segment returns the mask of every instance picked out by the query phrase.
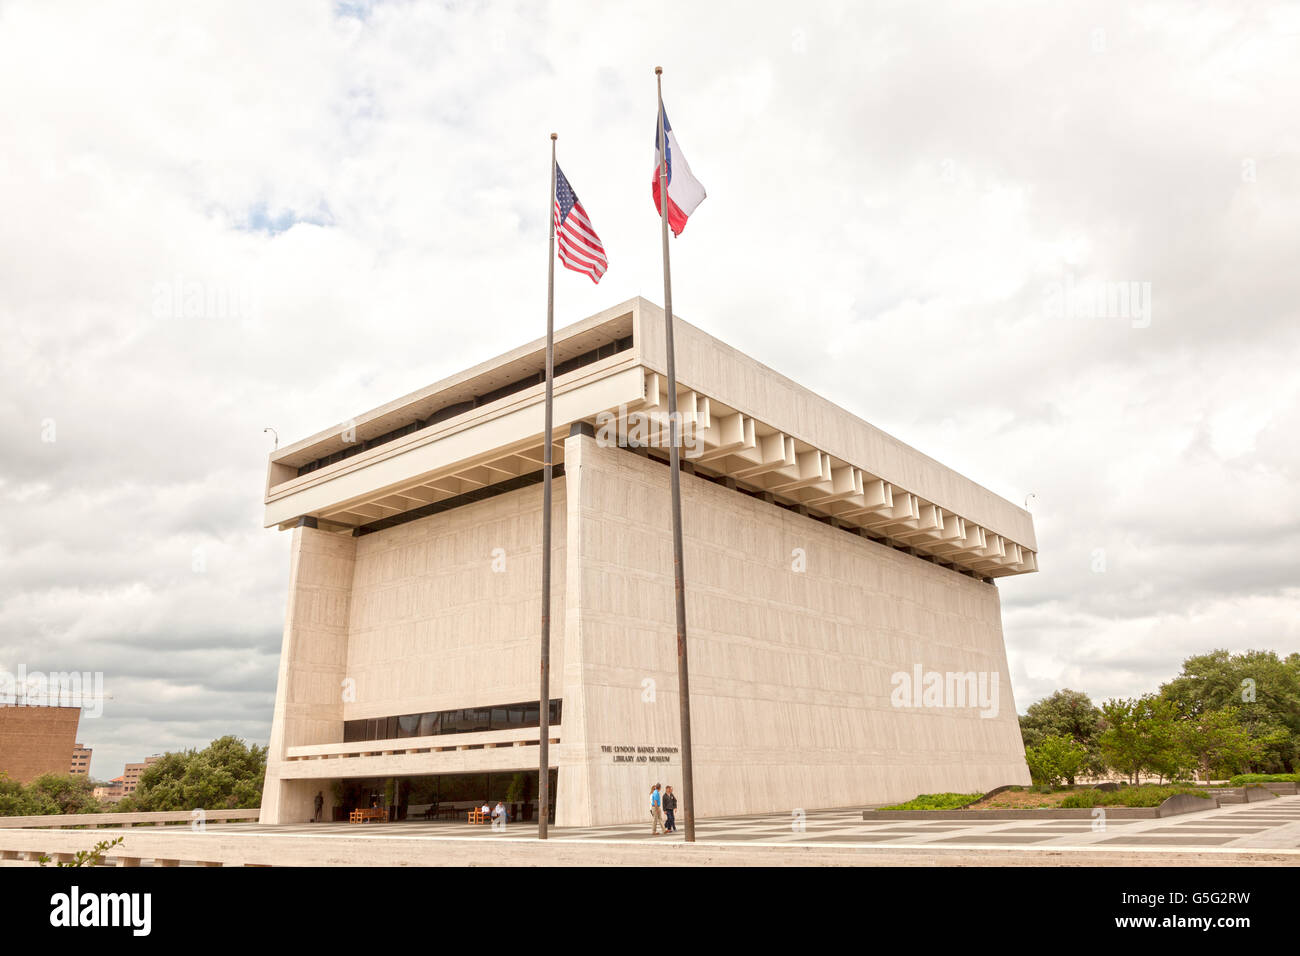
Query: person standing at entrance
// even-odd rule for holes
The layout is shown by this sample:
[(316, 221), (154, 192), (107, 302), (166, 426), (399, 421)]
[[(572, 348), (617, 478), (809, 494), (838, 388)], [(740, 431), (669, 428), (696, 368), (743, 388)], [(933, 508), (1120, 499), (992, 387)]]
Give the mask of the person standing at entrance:
[(653, 787), (650, 794), (651, 802), (652, 835), (659, 835), (663, 832), (660, 789), (660, 784), (656, 783)]
[(323, 793), (319, 790), (314, 799), (314, 815), (313, 822), (322, 822), (323, 804)]
[(662, 807), (666, 816), (664, 828), (665, 833), (676, 832), (675, 817), (675, 810), (677, 806), (677, 799), (674, 794), (671, 786), (666, 786), (662, 801)]

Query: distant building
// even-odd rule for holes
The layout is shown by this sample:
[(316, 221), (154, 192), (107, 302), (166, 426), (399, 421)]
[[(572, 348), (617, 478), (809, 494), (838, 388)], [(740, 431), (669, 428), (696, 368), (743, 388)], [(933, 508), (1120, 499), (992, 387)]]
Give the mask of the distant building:
[(0, 771), (13, 780), (26, 783), (44, 774), (66, 775), (72, 763), (81, 709), (77, 707), (9, 705), (0, 705)]
[(125, 764), (122, 778), (123, 784), (123, 795), (132, 795), (138, 787), (140, 776), (147, 767), (161, 759), (161, 755), (154, 755), (146, 758), (142, 763), (131, 763)]
[(106, 785), (95, 787), (93, 791), (93, 795), (96, 799), (107, 802), (115, 802), (124, 796), (124, 778), (120, 776), (111, 781)]
[(85, 746), (79, 742), (74, 745), (71, 766), (69, 771), (71, 775), (88, 776), (93, 749)]

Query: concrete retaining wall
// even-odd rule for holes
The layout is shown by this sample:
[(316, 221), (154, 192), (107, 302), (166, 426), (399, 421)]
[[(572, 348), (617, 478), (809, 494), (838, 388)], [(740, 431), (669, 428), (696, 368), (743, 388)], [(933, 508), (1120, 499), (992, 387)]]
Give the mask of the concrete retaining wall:
[[(0, 830), (15, 828), (52, 828), (63, 829), (77, 827), (97, 828), (181, 824), (191, 824), (198, 820), (193, 811), (150, 812), (82, 814), (58, 814), (0, 817)], [(228, 810), (203, 810), (201, 820), (207, 823), (257, 821), (260, 811), (256, 809), (244, 809)]]
[[(205, 833), (162, 828), (124, 830), (125, 842), (108, 853), (109, 865), (123, 866), (195, 864), (213, 866), (670, 866), (1027, 865), (1042, 866), (1045, 854), (1021, 848), (970, 850), (937, 847), (907, 848), (794, 844), (766, 845), (632, 841), (555, 840), (539, 841), (533, 837), (409, 838), (372, 836), (340, 837), (209, 830)], [(107, 835), (102, 831), (95, 834), (45, 830), (0, 830), (0, 865), (32, 865), (40, 854), (69, 856)], [(1067, 854), (1069, 862), (1078, 865), (1206, 865), (1205, 850), (1161, 847), (1128, 851), (1053, 846), (1053, 854)], [(1286, 853), (1215, 851), (1212, 865), (1295, 865), (1296, 856)]]

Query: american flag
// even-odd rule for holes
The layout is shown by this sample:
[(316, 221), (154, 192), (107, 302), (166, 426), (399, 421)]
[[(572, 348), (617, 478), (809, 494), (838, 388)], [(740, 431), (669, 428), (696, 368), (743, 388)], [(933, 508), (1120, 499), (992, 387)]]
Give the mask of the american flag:
[(559, 259), (568, 269), (588, 275), (596, 284), (606, 271), (608, 263), (603, 245), (596, 233), (582, 205), (565, 176), (556, 165), (555, 227)]

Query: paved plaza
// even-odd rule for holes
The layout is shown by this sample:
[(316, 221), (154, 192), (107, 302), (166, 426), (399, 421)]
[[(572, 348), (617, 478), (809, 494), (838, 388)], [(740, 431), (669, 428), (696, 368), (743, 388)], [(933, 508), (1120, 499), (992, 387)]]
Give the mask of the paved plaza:
[(262, 825), (250, 822), (208, 823), (201, 831), (186, 825), (62, 829), (45, 827), (0, 828), (0, 866), (34, 866), (42, 853), (64, 859), (100, 840), (124, 839), (108, 853), (108, 865), (127, 866), (712, 866), (1172, 866), (1300, 866), (1300, 795), (1232, 806), (1161, 819), (1111, 820), (1094, 830), (1092, 820), (912, 820), (863, 821), (861, 809), (819, 810), (802, 815), (772, 814), (700, 820), (696, 844), (685, 844), (681, 835), (650, 836), (650, 825), (551, 829), (551, 840), (538, 841), (534, 824), (517, 823), (500, 830), (458, 822), (339, 823)]
[[(1091, 820), (1007, 820), (863, 821), (861, 809), (810, 810), (799, 820), (795, 814), (775, 814), (699, 820), (696, 841), (721, 843), (843, 845), (864, 847), (985, 849), (1012, 848), (1110, 847), (1300, 851), (1300, 796), (1285, 796), (1272, 801), (1234, 805), (1162, 819), (1106, 820), (1104, 826)], [(306, 824), (267, 826), (249, 823), (219, 824), (220, 831), (277, 834), (495, 839), (527, 837), (535, 833), (535, 823), (512, 823), (502, 830), (456, 822), (407, 821), (389, 824)], [(557, 841), (681, 841), (682, 835), (651, 836), (648, 818), (646, 824), (582, 828), (550, 828), (550, 838)]]

